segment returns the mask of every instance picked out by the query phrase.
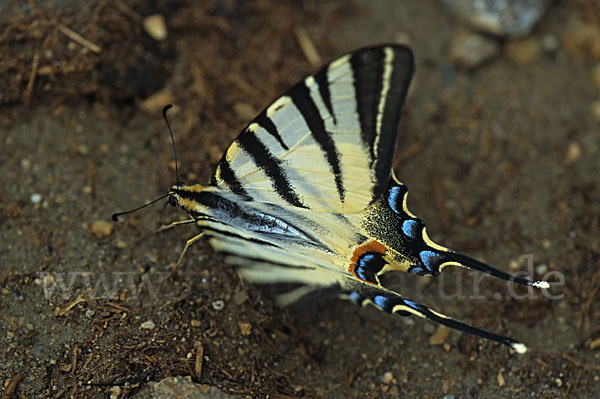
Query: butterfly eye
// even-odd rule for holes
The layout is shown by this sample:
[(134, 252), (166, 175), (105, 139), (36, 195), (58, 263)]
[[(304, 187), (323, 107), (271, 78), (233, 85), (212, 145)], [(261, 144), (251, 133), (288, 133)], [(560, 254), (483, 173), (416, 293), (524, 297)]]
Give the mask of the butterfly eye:
[(170, 195), (168, 199), (169, 204), (175, 207), (178, 206), (178, 201), (175, 195)]

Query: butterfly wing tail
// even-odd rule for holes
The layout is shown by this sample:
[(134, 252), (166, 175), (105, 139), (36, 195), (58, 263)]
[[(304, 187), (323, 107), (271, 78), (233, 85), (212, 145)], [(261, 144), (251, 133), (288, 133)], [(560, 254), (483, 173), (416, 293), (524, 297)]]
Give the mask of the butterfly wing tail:
[(531, 280), (507, 273), (480, 261), (452, 250), (436, 243), (429, 237), (424, 222), (409, 211), (407, 204), (407, 188), (393, 176), (384, 195), (368, 209), (364, 218), (364, 224), (368, 233), (391, 250), (387, 260), (393, 265), (389, 270), (400, 270), (419, 275), (432, 275), (437, 276), (446, 266), (456, 266), (479, 271), (504, 280), (537, 288), (547, 289), (550, 287), (548, 282)]
[(524, 344), (507, 337), (489, 332), (472, 326), (435, 311), (417, 302), (407, 299), (396, 293), (382, 287), (358, 285), (354, 284), (354, 289), (344, 296), (356, 304), (363, 306), (371, 305), (387, 313), (394, 314), (398, 314), (404, 316), (415, 315), (456, 330), (503, 344), (508, 346), (520, 354), (527, 352), (528, 348)]

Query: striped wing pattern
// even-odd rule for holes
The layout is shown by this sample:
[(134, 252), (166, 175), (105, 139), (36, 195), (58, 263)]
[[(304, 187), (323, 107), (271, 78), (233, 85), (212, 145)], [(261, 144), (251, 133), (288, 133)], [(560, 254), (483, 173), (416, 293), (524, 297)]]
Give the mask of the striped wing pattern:
[(359, 213), (382, 194), (389, 180), (401, 110), (413, 69), (412, 52), (403, 46), (386, 46), (368, 49), (339, 58), (297, 84), (263, 111), (242, 132), (225, 153), (215, 170), (211, 183), (222, 189), (249, 196), (257, 201), (287, 204), (320, 212), (343, 213)]
[[(288, 289), (277, 297), (283, 305), (300, 302), (316, 292), (338, 292), (360, 305), (368, 304), (389, 313), (420, 316), (456, 329), (508, 345), (519, 353), (527, 351), (525, 346), (511, 339), (481, 330), (445, 316), (380, 285), (379, 275), (396, 270), (422, 275), (438, 275), (445, 266), (460, 266), (481, 271), (503, 279), (543, 288), (548, 284), (516, 278), (481, 262), (434, 243), (427, 236), (424, 223), (409, 211), (406, 204), (407, 189), (392, 174), (392, 164), (400, 115), (414, 67), (412, 52), (402, 45), (384, 45), (355, 51), (326, 65), (294, 86), (257, 116), (238, 136), (219, 161), (209, 185), (186, 185), (178, 183), (170, 188), (169, 202), (186, 210), (215, 249), (226, 254), (226, 261), (239, 265), (243, 276), (253, 283), (285, 285)], [(186, 248), (199, 236), (188, 241)]]

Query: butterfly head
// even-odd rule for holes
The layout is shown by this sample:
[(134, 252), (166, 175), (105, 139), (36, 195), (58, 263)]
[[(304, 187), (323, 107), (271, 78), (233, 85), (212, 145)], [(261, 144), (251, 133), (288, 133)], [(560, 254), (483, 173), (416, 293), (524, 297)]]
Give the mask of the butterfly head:
[(186, 186), (184, 182), (178, 182), (178, 183), (171, 186), (168, 193), (168, 203), (173, 206), (176, 207), (181, 205), (180, 200), (180, 195)]
[(211, 186), (196, 184), (188, 185), (182, 182), (180, 182), (171, 186), (166, 196), (169, 204), (176, 207), (180, 207), (185, 211), (189, 213), (198, 212), (206, 206), (206, 201), (212, 198), (210, 192), (213, 188)]

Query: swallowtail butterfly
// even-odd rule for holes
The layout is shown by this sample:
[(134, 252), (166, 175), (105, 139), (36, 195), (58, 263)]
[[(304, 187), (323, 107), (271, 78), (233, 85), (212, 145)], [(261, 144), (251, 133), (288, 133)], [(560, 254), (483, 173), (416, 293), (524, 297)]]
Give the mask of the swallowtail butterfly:
[(382, 286), (379, 276), (390, 271), (437, 276), (446, 266), (459, 266), (480, 271), (505, 280), (540, 288), (549, 288), (545, 281), (532, 281), (509, 275), (486, 264), (437, 244), (428, 237), (424, 223), (407, 209), (407, 188), (393, 176), (392, 166), (401, 112), (414, 68), (412, 51), (396, 43), (361, 49), (336, 59), (295, 85), (265, 109), (240, 133), (221, 158), (208, 185), (175, 183), (167, 194), (170, 204), (183, 208), (191, 218), (169, 225), (196, 224), (203, 232), (188, 241), (180, 259), (191, 244), (201, 237), (207, 237), (213, 248), (226, 254), (226, 261), (240, 266), (241, 273), (246, 280), (258, 284), (274, 284), (290, 288), (276, 297), (281, 305), (287, 305), (313, 297), (319, 292), (337, 293), (360, 305), (370, 304), (384, 312), (419, 316), (455, 329), (507, 345), (520, 354), (528, 350), (524, 344), (471, 326), (439, 313)]

